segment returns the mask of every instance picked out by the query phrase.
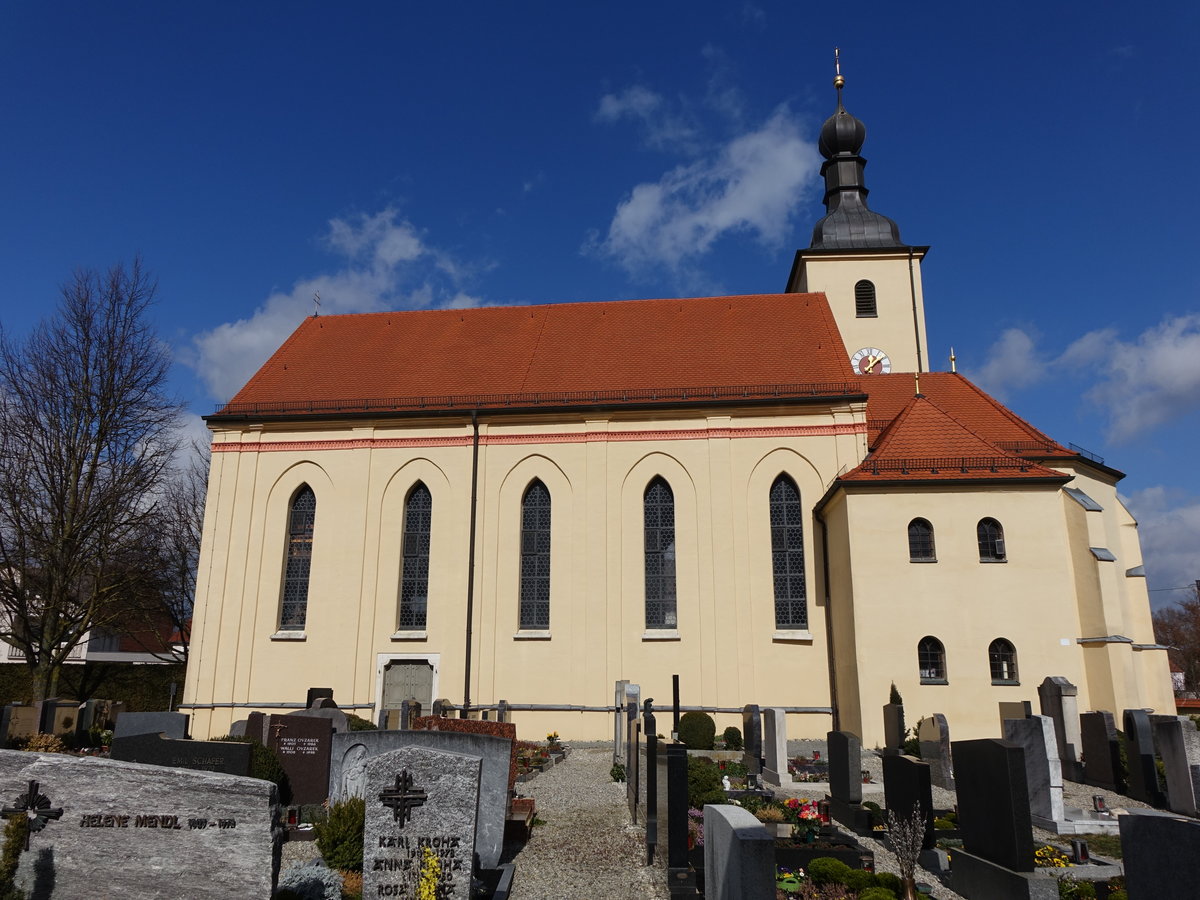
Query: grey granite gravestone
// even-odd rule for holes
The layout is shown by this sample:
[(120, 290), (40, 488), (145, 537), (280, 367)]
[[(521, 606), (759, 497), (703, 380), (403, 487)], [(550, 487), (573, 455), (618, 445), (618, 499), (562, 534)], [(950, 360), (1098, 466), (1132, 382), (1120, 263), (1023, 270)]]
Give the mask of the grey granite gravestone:
[(216, 741), (199, 741), (170, 739), (161, 734), (140, 734), (126, 737), (114, 738), (111, 745), (110, 759), (149, 765), (165, 766), (223, 773), (231, 775), (249, 776), (251, 747), (248, 743)]
[(752, 778), (762, 773), (762, 726), (760, 709), (757, 705), (749, 704), (744, 707), (742, 716), (743, 724), (743, 763), (747, 768), (749, 776)]
[(767, 783), (778, 786), (791, 779), (788, 770), (786, 714), (782, 708), (767, 708), (762, 710), (763, 751), (764, 759), (763, 778)]
[(885, 808), (899, 818), (910, 817), (914, 808), (919, 808), (925, 823), (925, 836), (922, 849), (929, 850), (935, 846), (930, 766), (922, 760), (904, 754), (883, 757)]
[[(312, 715), (267, 715), (255, 712), (248, 716), (246, 734), (275, 751), (287, 775), (292, 793), (292, 802), (298, 804), (322, 804), (328, 796), (331, 744), (334, 723), (328, 718)], [(306, 710), (302, 713), (316, 713), (324, 710)]]
[(761, 900), (775, 896), (774, 837), (749, 811), (733, 805), (705, 805), (704, 810), (704, 826), (705, 896), (711, 900)]
[(1046, 677), (1038, 688), (1041, 714), (1048, 716), (1053, 720), (1060, 761), (1065, 779), (1078, 782), (1083, 781), (1082, 746), (1080, 723), (1077, 701), (1078, 688), (1063, 676)]
[(857, 736), (850, 732), (838, 731), (827, 732), (828, 774), (831, 798), (849, 806), (856, 806), (862, 802), (862, 782), (861, 743)]
[(1195, 861), (1200, 858), (1200, 823), (1171, 816), (1133, 810), (1119, 817), (1120, 834), (1127, 892), (1130, 899), (1151, 898), (1158, 900), (1191, 900), (1196, 897)]
[(949, 727), (946, 717), (940, 713), (935, 713), (930, 716), (921, 719), (918, 724), (918, 736), (921, 758), (929, 763), (932, 783), (947, 790), (954, 790), (954, 776)]
[(141, 734), (165, 734), (168, 738), (182, 739), (187, 737), (188, 715), (180, 713), (164, 711), (160, 712), (125, 712), (117, 718), (113, 739)]
[(1198, 814), (1200, 795), (1200, 733), (1191, 719), (1185, 716), (1151, 715), (1150, 719), (1155, 744), (1165, 772), (1167, 805), (1173, 812), (1194, 816)]
[(39, 711), (36, 707), (16, 704), (9, 706), (9, 721), (8, 738), (15, 738), (31, 737), (38, 733)]
[(231, 897), (270, 897), (275, 885), (283, 830), (279, 829), (276, 789), (270, 782), (215, 773), (150, 766), (96, 758), (0, 751), (0, 799), (11, 809), (28, 793), (29, 781), (36, 781), (51, 809), (62, 809), (62, 815), (31, 836), (30, 850), (22, 855), (16, 883), (34, 897), (130, 897), (220, 900)]
[(1032, 827), (1023, 748), (1005, 740), (983, 739), (955, 742), (953, 749), (957, 763), (959, 825), (966, 851), (1014, 872), (1030, 872), (1034, 867)]
[(366, 760), (366, 814), (364, 832), (363, 897), (415, 897), (423, 869), (428, 875), (435, 861), (438, 869), (436, 897), (463, 900), (470, 897), (475, 854), (475, 834), (481, 764), (480, 758), (413, 745), (384, 753)]
[(508, 785), (512, 740), (488, 735), (443, 731), (361, 731), (333, 736), (328, 790), (331, 803), (353, 796), (366, 797), (366, 767), (369, 759), (403, 747), (416, 746), (482, 758), (475, 843), (481, 866), (495, 869), (501, 857), (509, 792)]
[(1153, 735), (1148, 714), (1144, 709), (1126, 709), (1124, 713), (1124, 741), (1128, 765), (1129, 781), (1127, 789), (1128, 796), (1156, 807), (1165, 807), (1165, 799), (1159, 789), (1155, 759)]
[(1104, 710), (1080, 714), (1081, 741), (1084, 767), (1084, 783), (1120, 793), (1126, 789), (1120, 758), (1120, 747), (1113, 714)]
[(1025, 774), (1032, 822), (1040, 827), (1056, 831), (1055, 823), (1064, 822), (1065, 816), (1062, 775), (1057, 754), (1057, 741), (1055, 737), (1053, 720), (1046, 716), (1031, 716), (1025, 719), (1012, 719), (1004, 722), (1004, 739), (1021, 747), (1024, 753)]
[(883, 709), (885, 744), (884, 749), (884, 755), (898, 755), (902, 753), (906, 735), (905, 730), (904, 708), (902, 704), (885, 704)]

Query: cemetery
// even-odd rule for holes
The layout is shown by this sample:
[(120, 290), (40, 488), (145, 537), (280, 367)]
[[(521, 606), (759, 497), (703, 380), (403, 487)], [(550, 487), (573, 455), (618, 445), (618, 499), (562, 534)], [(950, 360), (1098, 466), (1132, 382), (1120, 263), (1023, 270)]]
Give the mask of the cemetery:
[[(1192, 868), (1200, 855), (1200, 733), (1193, 719), (1134, 710), (1077, 711), (1073, 686), (1064, 678), (1046, 678), (1035, 700), (999, 704), (994, 738), (955, 740), (949, 718), (934, 711), (907, 718), (898, 694), (880, 709), (887, 746), (866, 749), (855, 734), (838, 730), (804, 741), (789, 741), (786, 711), (749, 705), (719, 736), (710, 712), (678, 706), (659, 709), (628, 680), (615, 686), (612, 742), (572, 748), (555, 731), (538, 740), (519, 734), (505, 703), (465, 713), (440, 700), (426, 716), (414, 701), (379, 727), (339, 708), (328, 690), (311, 689), (302, 709), (251, 713), (222, 739), (193, 740), (182, 712), (132, 712), (104, 700), (5, 707), (0, 714), (0, 798), (5, 820), (0, 895), (31, 898), (93, 896), (98, 872), (113, 896), (312, 898), (396, 897), (475, 898), (606, 896), (597, 885), (617, 880), (635, 896), (733, 898), (964, 898), (968, 900), (1195, 897)], [(594, 794), (605, 813), (584, 804)]]

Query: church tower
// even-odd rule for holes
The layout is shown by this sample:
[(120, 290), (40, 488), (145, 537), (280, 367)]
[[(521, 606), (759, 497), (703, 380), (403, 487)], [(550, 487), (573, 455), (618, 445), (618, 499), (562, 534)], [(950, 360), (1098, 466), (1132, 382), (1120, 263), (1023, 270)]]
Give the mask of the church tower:
[(820, 170), (825, 182), (824, 203), (828, 213), (815, 225), (809, 248), (797, 251), (786, 292), (825, 292), (855, 368), (861, 375), (925, 371), (929, 369), (920, 266), (929, 247), (903, 244), (896, 222), (869, 209), (863, 172), (867, 161), (859, 154), (865, 139), (865, 124), (845, 110), (842, 101), (843, 78), (839, 69), (834, 81), (838, 97), (837, 111), (822, 126), (818, 148), (825, 160)]

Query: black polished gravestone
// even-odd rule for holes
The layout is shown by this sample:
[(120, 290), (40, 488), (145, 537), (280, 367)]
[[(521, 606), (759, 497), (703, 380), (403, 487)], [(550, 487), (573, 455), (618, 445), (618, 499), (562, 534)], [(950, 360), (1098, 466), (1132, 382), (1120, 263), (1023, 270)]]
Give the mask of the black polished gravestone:
[(124, 712), (117, 718), (114, 731), (114, 738), (120, 738), (143, 734), (166, 734), (168, 737), (182, 739), (187, 737), (188, 715), (175, 712), (159, 711), (157, 712)]
[(910, 817), (915, 807), (919, 808), (925, 823), (925, 836), (922, 849), (929, 850), (935, 846), (930, 765), (916, 758), (904, 754), (883, 757), (885, 805), (889, 812), (902, 819)]
[(1124, 740), (1128, 765), (1129, 779), (1127, 794), (1132, 798), (1159, 808), (1165, 807), (1165, 797), (1159, 788), (1152, 729), (1148, 714), (1144, 709), (1126, 709), (1124, 713)]
[(288, 778), (292, 794), (292, 802), (298, 804), (322, 804), (329, 796), (329, 777), (333, 728), (329, 718), (295, 715), (278, 716), (251, 713), (247, 721), (247, 734), (263, 743), (277, 754)]
[(827, 737), (828, 777), (832, 799), (846, 805), (857, 806), (862, 802), (862, 784), (861, 743), (854, 733), (841, 731), (829, 731)]
[(746, 767), (750, 776), (757, 776), (761, 774), (763, 766), (762, 729), (761, 711), (759, 705), (749, 704), (743, 708), (742, 718), (743, 722), (743, 763)]
[(1195, 862), (1200, 856), (1200, 822), (1159, 814), (1145, 814), (1135, 810), (1118, 818), (1127, 892), (1130, 898), (1155, 898), (1159, 900), (1189, 900), (1197, 896)]
[(1120, 756), (1120, 745), (1112, 713), (1105, 711), (1085, 712), (1079, 716), (1084, 767), (1084, 783), (1123, 794), (1126, 786)]
[(1034, 870), (1032, 823), (1023, 749), (1015, 743), (992, 739), (953, 742), (960, 828), (966, 851), (1014, 872), (1029, 872)]
[(161, 734), (139, 734), (112, 739), (110, 758), (120, 761), (215, 772), (231, 775), (248, 776), (250, 772), (251, 745), (243, 742), (176, 740)]

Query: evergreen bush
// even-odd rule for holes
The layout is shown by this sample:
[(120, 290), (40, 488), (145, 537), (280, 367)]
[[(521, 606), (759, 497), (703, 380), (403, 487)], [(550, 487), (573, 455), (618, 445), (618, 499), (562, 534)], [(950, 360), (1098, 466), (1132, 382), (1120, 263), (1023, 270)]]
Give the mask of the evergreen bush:
[(743, 749), (743, 738), (740, 729), (735, 726), (729, 726), (722, 732), (722, 739), (727, 750), (739, 751)]
[(316, 860), (310, 862), (293, 864), (281, 871), (278, 880), (278, 890), (289, 892), (300, 900), (341, 900), (342, 895), (343, 881), (342, 875)]
[(8, 819), (4, 828), (5, 843), (0, 858), (0, 900), (24, 900), (24, 894), (15, 887), (14, 882), (19, 862), (27, 838), (29, 818), (23, 814)]
[(903, 883), (899, 876), (893, 873), (887, 872), (876, 872), (875, 879), (877, 885), (891, 891), (897, 898), (903, 895)]
[(897, 900), (898, 895), (892, 891), (882, 886), (873, 886), (865, 889), (858, 894), (858, 900)]
[(363, 865), (363, 845), (365, 822), (365, 800), (358, 796), (331, 805), (327, 822), (315, 825), (316, 842), (326, 864), (331, 868), (361, 872)]
[(701, 809), (707, 804), (718, 804), (728, 802), (723, 788), (720, 773), (715, 764), (707, 758), (688, 756), (688, 804), (690, 808)]
[(353, 732), (358, 731), (377, 730), (377, 726), (370, 721), (357, 715), (347, 713), (347, 721), (349, 730)]
[(691, 711), (684, 714), (680, 719), (678, 732), (679, 738), (690, 750), (713, 750), (716, 729), (715, 723), (712, 717), (706, 713), (699, 711)]
[(891, 684), (889, 695), (889, 704), (898, 705), (904, 705), (900, 694), (893, 680)]
[(844, 884), (846, 879), (852, 871), (848, 865), (840, 860), (829, 857), (819, 857), (810, 862), (807, 869), (807, 873), (814, 884)]

